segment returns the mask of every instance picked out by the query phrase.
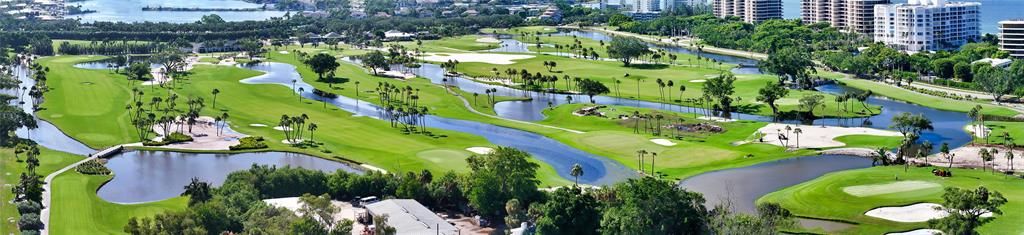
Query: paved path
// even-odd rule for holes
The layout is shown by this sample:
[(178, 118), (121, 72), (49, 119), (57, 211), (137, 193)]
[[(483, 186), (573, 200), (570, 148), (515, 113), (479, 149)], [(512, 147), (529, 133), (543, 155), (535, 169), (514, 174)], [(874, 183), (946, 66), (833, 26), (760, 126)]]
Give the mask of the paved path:
[(95, 160), (95, 159), (119, 152), (123, 149), (123, 145), (116, 145), (118, 146), (111, 147), (90, 155), (90, 156), (80, 161), (65, 167), (46, 176), (44, 182), (42, 198), (42, 204), (43, 208), (40, 213), (40, 219), (44, 225), (44, 228), (40, 232), (41, 235), (47, 235), (48, 233), (51, 204), (52, 184), (53, 179), (59, 175), (69, 170), (73, 169), (79, 165), (89, 161)]

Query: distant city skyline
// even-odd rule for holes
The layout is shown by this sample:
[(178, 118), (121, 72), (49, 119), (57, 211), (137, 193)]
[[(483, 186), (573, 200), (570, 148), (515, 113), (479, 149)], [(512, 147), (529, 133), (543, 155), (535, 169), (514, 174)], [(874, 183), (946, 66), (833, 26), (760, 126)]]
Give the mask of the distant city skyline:
[[(961, 0), (969, 2), (978, 2), (982, 3), (981, 10), (981, 33), (990, 33), (994, 34), (998, 33), (998, 22), (1003, 20), (1024, 18), (1024, 11), (1020, 10), (1019, 5), (1024, 1), (1020, 0)], [(783, 14), (785, 19), (795, 19), (800, 18), (801, 0), (783, 0)], [(906, 3), (908, 0), (892, 0), (893, 3)], [(959, 1), (957, 0), (948, 0), (951, 1)]]

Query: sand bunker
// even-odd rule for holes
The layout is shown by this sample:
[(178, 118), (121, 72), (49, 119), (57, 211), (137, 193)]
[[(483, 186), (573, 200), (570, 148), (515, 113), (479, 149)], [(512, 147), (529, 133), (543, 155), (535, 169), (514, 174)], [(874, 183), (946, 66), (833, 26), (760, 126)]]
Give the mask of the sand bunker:
[[(176, 123), (170, 126), (171, 132), (180, 132), (190, 136), (194, 139), (188, 142), (164, 145), (162, 146), (152, 146), (150, 147), (196, 150), (229, 150), (230, 146), (239, 144), (239, 138), (245, 137), (246, 135), (235, 132), (231, 130), (229, 125), (216, 122), (214, 118), (206, 116), (197, 117), (196, 123), (192, 126), (190, 132), (187, 124), (180, 126)], [(153, 126), (152, 130), (156, 133), (160, 134), (164, 133), (163, 128), (159, 124)], [(157, 137), (153, 140), (159, 140), (163, 137)]]
[(281, 143), (288, 144), (298, 144), (304, 142), (304, 140), (303, 139), (299, 139), (289, 140), (285, 139), (287, 140), (282, 140)]
[(651, 139), (650, 141), (656, 144), (664, 146), (672, 146), (676, 145), (676, 143), (669, 141), (671, 140), (663, 139)]
[[(763, 138), (763, 143), (787, 147), (814, 148), (822, 148), (841, 147), (846, 144), (834, 140), (835, 138), (848, 135), (863, 135), (886, 136), (901, 136), (899, 132), (878, 129), (859, 127), (846, 127), (798, 125), (775, 123), (771, 123), (759, 129), (759, 132), (765, 134)], [(792, 129), (800, 128), (802, 133), (798, 135), (790, 131), (786, 131), (787, 125)], [(779, 141), (781, 135), (783, 140)], [(785, 138), (788, 138), (788, 145)], [(796, 146), (798, 141), (800, 146)]]
[(931, 229), (916, 229), (918, 230), (913, 230), (905, 232), (893, 233), (888, 233), (885, 235), (927, 235), (944, 234), (941, 230)]
[(900, 182), (895, 182), (883, 184), (863, 185), (844, 187), (842, 190), (846, 193), (854, 196), (865, 197), (886, 194), (905, 192), (941, 187), (940, 185), (935, 183), (922, 181), (898, 181)]
[(266, 127), (269, 125), (261, 124), (251, 124), (248, 126), (255, 127)]
[(503, 54), (477, 53), (454, 53), (442, 54), (428, 53), (423, 59), (428, 61), (439, 62), (446, 62), (450, 60), (456, 60), (460, 62), (477, 62), (504, 65), (515, 64), (514, 60), (519, 60), (533, 58), (533, 55)]
[(366, 169), (379, 172), (382, 173), (388, 173), (388, 171), (378, 167), (367, 164), (360, 164), (360, 166)]
[(290, 127), (276, 126), (272, 129), (282, 131), (290, 131), (291, 129)]
[(279, 51), (280, 54), (290, 54), (290, 52), (288, 51)]
[[(873, 209), (865, 213), (865, 215), (878, 218), (892, 221), (908, 223), (925, 222), (931, 219), (938, 219), (948, 216), (948, 213), (941, 209), (941, 205), (933, 203), (918, 203), (916, 204), (899, 207), (882, 207)], [(991, 217), (993, 213), (987, 213), (982, 215), (982, 217)]]
[(493, 37), (483, 37), (475, 40), (476, 42), (487, 43), (500, 43), (501, 41)]
[[(984, 162), (979, 153), (981, 146), (963, 146), (952, 150), (950, 154), (954, 154), (953, 163), (953, 167), (986, 168), (993, 168), (997, 170), (1003, 171), (1011, 169), (1010, 162), (1006, 160), (1005, 155), (1009, 149), (1000, 146), (984, 147), (988, 150), (997, 150), (998, 152), (994, 157), (994, 161)], [(949, 165), (949, 159), (945, 158), (941, 153), (928, 156), (927, 160), (929, 164), (945, 167)], [(1016, 160), (1012, 161), (1014, 170), (1024, 169), (1024, 161), (1020, 161), (1019, 158), (1024, 155), (1024, 151), (1020, 148), (1016, 148), (1013, 152)], [(924, 163), (924, 159), (918, 159), (916, 158), (912, 160), (919, 163)]]
[(737, 121), (736, 119), (732, 119), (720, 117), (714, 117), (702, 116), (697, 119), (704, 120), (719, 122), (732, 122)]
[(698, 79), (700, 80), (691, 80), (688, 82), (695, 83), (702, 83), (707, 81), (703, 79)]
[(391, 71), (385, 71), (381, 73), (382, 76), (394, 78), (403, 79), (411, 79), (416, 77), (416, 75), (415, 74), (400, 72), (402, 71), (389, 70)]
[(494, 151), (494, 149), (493, 148), (485, 147), (469, 147), (471, 148), (466, 148), (466, 150), (477, 154), (488, 154)]
[(983, 125), (977, 124), (973, 125), (971, 125), (965, 126), (965, 130), (974, 134), (974, 136), (981, 138), (983, 138), (991, 133), (991, 130)]

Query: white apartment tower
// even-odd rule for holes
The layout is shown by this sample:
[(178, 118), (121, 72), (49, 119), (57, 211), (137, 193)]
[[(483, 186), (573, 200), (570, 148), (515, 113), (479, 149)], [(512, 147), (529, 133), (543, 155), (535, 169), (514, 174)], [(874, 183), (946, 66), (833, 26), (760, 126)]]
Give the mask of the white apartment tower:
[(715, 16), (720, 17), (737, 16), (749, 23), (756, 23), (771, 19), (782, 19), (782, 0), (712, 0), (712, 6)]
[(802, 19), (804, 23), (816, 23), (823, 22), (828, 23), (832, 26), (838, 28), (851, 32), (870, 35), (874, 33), (874, 6), (881, 4), (888, 4), (891, 0), (803, 0), (801, 8)]
[(896, 49), (913, 52), (949, 49), (954, 49), (972, 40), (980, 40), (980, 3), (974, 2), (947, 2), (943, 0), (911, 0), (905, 4), (896, 4), (876, 5), (874, 16), (874, 40), (888, 45)]
[(1020, 59), (1024, 59), (1024, 19), (1018, 19), (1014, 20), (999, 21), (999, 41), (1000, 49), (1008, 52), (1013, 57)]

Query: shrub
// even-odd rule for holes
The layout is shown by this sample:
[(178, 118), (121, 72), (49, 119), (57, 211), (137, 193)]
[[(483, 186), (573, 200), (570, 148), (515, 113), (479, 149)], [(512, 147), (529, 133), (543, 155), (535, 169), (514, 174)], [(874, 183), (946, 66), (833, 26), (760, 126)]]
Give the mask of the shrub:
[(165, 137), (160, 141), (144, 141), (143, 144), (145, 146), (160, 146), (170, 144), (185, 142), (192, 141), (193, 139), (192, 137), (179, 132), (174, 132), (169, 135)]
[(86, 162), (76, 167), (76, 171), (77, 171), (83, 174), (96, 175), (107, 175), (111, 173), (111, 172), (104, 164), (100, 159), (94, 159), (94, 160)]
[(269, 147), (262, 141), (264, 141), (263, 137), (259, 136), (249, 136), (239, 139), (240, 143), (229, 147), (230, 150), (237, 150), (256, 149), (260, 149)]
[(32, 213), (27, 214), (22, 214), (21, 218), (18, 221), (18, 226), (22, 231), (29, 230), (38, 230), (43, 228), (43, 224), (40, 219), (38, 214)]
[(35, 214), (40, 212), (42, 208), (42, 206), (37, 202), (29, 200), (23, 200), (25, 201), (21, 201), (17, 202), (17, 207), (19, 214)]

